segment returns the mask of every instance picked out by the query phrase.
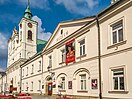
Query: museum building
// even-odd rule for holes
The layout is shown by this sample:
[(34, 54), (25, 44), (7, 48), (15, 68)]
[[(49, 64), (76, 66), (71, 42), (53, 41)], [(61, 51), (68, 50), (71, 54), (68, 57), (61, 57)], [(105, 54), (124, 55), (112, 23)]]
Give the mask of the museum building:
[[(21, 21), (19, 25), (19, 33), (14, 29), (12, 38), (8, 44), (8, 54), (11, 53), (10, 46), (14, 49), (11, 55), (12, 56), (8, 56), (8, 64), (6, 77), (7, 79), (7, 86), (15, 88), (19, 91), (34, 94), (50, 95), (55, 98), (60, 94), (66, 96), (75, 97), (81, 99), (98, 99), (100, 94), (104, 99), (131, 99), (132, 95), (132, 84), (131, 76), (132, 64), (131, 60), (132, 52), (131, 26), (132, 20), (131, 16), (132, 10), (132, 0), (112, 0), (112, 3), (105, 9), (101, 12), (94, 16), (89, 16), (81, 19), (77, 19), (68, 21), (60, 22), (47, 42), (42, 40), (37, 43), (37, 23), (31, 19), (32, 15), (30, 10), (30, 6), (28, 6)], [(39, 42), (41, 46), (42, 44), (41, 50), (37, 51)], [(15, 44), (16, 48), (11, 44)], [(16, 43), (18, 39), (18, 44)]]

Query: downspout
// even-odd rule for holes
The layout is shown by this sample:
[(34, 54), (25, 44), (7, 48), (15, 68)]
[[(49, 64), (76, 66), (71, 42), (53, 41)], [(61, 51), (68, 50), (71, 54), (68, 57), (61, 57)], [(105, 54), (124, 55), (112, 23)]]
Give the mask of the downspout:
[(7, 71), (6, 73), (6, 91), (7, 89)]
[[(44, 81), (43, 76), (43, 54), (41, 54), (42, 60), (42, 84), (41, 89), (44, 84), (43, 79)], [(42, 88), (41, 91), (43, 90)]]
[(2, 94), (3, 92), (3, 74), (2, 76)]
[(20, 94), (22, 90), (22, 66), (20, 64)]
[(99, 22), (98, 15), (96, 17), (96, 21), (98, 32), (98, 61), (99, 75), (99, 99), (102, 99), (102, 84), (101, 81), (102, 83), (101, 74), (101, 44), (100, 31), (100, 26)]

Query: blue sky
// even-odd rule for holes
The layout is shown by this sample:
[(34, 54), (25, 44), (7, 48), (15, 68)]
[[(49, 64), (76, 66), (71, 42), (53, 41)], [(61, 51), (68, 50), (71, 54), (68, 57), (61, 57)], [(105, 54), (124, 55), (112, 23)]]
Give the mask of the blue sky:
[[(105, 8), (109, 5), (110, 5), (111, 0), (30, 0), (31, 4), (31, 10), (33, 14), (33, 19), (39, 22), (39, 29), (38, 38), (48, 40), (48, 39), (52, 34), (59, 22), (63, 21), (76, 19), (94, 15), (96, 14)], [(20, 21), (23, 16), (25, 10), (27, 6), (27, 1), (29, 0), (0, 0), (0, 71), (3, 70), (5, 70), (7, 62), (7, 43), (9, 38), (11, 37), (13, 28), (16, 26), (18, 27), (18, 25)]]

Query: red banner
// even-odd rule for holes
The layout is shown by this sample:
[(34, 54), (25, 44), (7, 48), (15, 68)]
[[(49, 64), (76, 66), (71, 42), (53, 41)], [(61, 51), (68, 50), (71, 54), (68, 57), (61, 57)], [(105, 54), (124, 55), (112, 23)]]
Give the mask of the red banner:
[(66, 43), (66, 64), (70, 63), (75, 61), (75, 39), (74, 39), (70, 40), (70, 41)]

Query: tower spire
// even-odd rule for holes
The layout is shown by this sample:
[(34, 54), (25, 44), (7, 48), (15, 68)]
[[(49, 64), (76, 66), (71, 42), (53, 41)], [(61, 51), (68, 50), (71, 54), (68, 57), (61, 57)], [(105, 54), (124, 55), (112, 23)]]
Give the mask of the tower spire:
[(28, 19), (32, 19), (32, 14), (30, 8), (30, 0), (28, 0), (28, 4), (27, 8), (24, 13), (24, 17)]
[(28, 5), (30, 8), (30, 0), (28, 0)]

